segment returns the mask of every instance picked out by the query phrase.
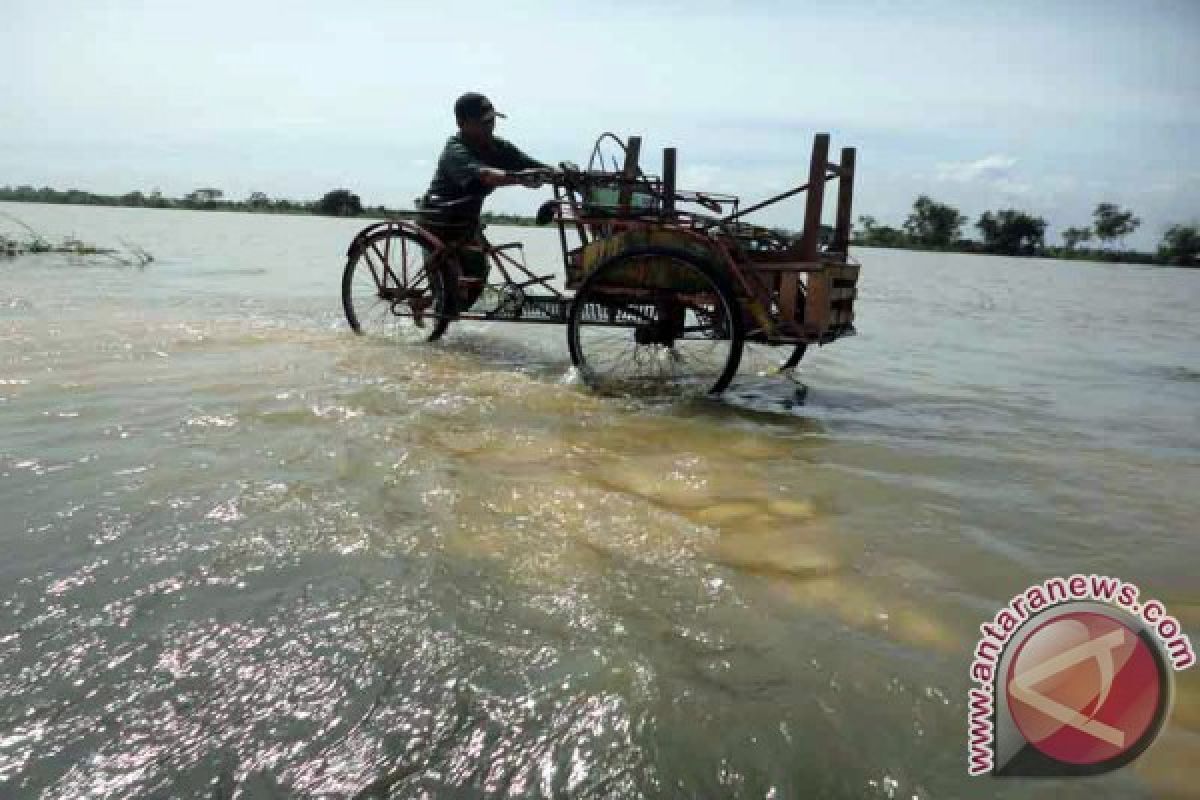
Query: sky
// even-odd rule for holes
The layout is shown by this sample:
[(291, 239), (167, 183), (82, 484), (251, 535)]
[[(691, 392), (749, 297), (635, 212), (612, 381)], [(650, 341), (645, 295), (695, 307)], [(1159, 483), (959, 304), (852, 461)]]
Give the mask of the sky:
[[(830, 132), (834, 149), (858, 148), (855, 213), (899, 226), (919, 193), (956, 206), (974, 222), (985, 209), (1017, 208), (1046, 218), (1050, 243), (1067, 227), (1087, 224), (1098, 201), (1131, 208), (1144, 222), (1128, 245), (1152, 249), (1170, 223), (1200, 221), (1200, 0), (1055, 0), (996, 2), (636, 1), (548, 2), (250, 1), (3, 0), (4, 40), (0, 65), (0, 184), (78, 188), (106, 194), (154, 190), (177, 197), (199, 187), (219, 187), (236, 200), (260, 190), (271, 196), (313, 200), (331, 188), (350, 187), (368, 204), (407, 207), (426, 188), (443, 143), (454, 130), (452, 101), (465, 90), (483, 91), (503, 113), (497, 132), (540, 160), (585, 162), (600, 131), (643, 135), (643, 163), (658, 164), (662, 146), (678, 147), (680, 187), (734, 193), (750, 203), (805, 181), (812, 133)], [(489, 198), (488, 209), (531, 214), (546, 193), (508, 187)], [(799, 229), (803, 209), (796, 201), (772, 208), (760, 221)]]

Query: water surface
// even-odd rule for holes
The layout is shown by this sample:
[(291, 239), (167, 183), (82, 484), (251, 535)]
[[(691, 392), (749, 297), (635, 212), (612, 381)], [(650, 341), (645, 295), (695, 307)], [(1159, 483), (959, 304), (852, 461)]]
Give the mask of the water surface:
[[(143, 245), (158, 259), (144, 270), (56, 255), (0, 260), (0, 790), (14, 797), (264, 796), (877, 797), (1182, 797), (1199, 780), (1200, 692), (1186, 673), (1169, 733), (1132, 769), (1086, 782), (1004, 783), (965, 777), (965, 698), (974, 629), (1012, 595), (1050, 575), (1095, 571), (1137, 581), (1200, 635), (1196, 526), (1200, 485), (1200, 272), (1155, 268), (864, 250), (858, 336), (811, 353), (801, 368), (805, 399), (786, 381), (754, 375), (771, 361), (758, 351), (725, 401), (675, 404), (598, 399), (572, 380), (563, 328), (456, 324), (442, 344), (401, 348), (348, 333), (337, 296), (346, 244), (362, 222), (305, 217), (0, 204), (49, 236)], [(492, 229), (493, 239), (523, 239), (531, 263), (557, 265), (557, 236), (545, 229)]]

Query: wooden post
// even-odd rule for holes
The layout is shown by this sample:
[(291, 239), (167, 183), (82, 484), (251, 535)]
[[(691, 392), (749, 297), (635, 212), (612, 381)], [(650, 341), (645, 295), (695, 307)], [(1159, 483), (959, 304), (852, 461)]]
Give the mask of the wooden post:
[(809, 175), (809, 186), (806, 200), (804, 224), (800, 248), (801, 261), (816, 261), (818, 252), (821, 216), (830, 138), (828, 133), (820, 133), (815, 135)]
[[(830, 137), (828, 133), (817, 133), (814, 138), (806, 200), (804, 224), (799, 251), (799, 261), (809, 263), (817, 261), (821, 215)], [(779, 303), (781, 319), (786, 323), (796, 323), (796, 306), (799, 294), (799, 275), (793, 271), (781, 275)], [(819, 273), (810, 273), (808, 283), (810, 287), (819, 280)], [(806, 312), (812, 308), (811, 298), (806, 307)], [(810, 321), (806, 316), (806, 328)]]
[(662, 175), (663, 187), (662, 212), (666, 214), (673, 214), (675, 210), (676, 170), (676, 148), (668, 147), (663, 150), (663, 171)]
[(626, 148), (626, 153), (619, 193), (618, 205), (620, 214), (625, 215), (629, 214), (633, 191), (633, 182), (638, 173), (638, 165), (640, 154), (641, 136), (630, 136)]
[(850, 235), (856, 152), (854, 148), (843, 148), (841, 152), (841, 170), (838, 183), (838, 197), (834, 238), (830, 250), (848, 255)]

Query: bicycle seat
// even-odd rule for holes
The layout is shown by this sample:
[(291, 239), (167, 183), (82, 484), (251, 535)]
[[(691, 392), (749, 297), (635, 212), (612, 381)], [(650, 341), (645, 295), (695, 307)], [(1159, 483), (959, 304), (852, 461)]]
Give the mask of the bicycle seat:
[(481, 210), (483, 198), (470, 195), (454, 198), (448, 198), (429, 194), (416, 198), (415, 203), (416, 208), (423, 217), (445, 224), (466, 224), (476, 218)]
[(418, 208), (422, 210), (448, 210), (462, 207), (473, 201), (479, 199), (474, 196), (470, 195), (454, 198), (449, 198), (437, 195), (426, 194), (417, 198), (415, 202)]

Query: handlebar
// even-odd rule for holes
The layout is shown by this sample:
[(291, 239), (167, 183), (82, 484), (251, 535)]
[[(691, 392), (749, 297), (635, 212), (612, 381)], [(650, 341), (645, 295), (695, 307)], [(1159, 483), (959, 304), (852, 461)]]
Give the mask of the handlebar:
[(536, 168), (523, 170), (511, 173), (521, 184), (531, 188), (537, 188), (546, 183), (561, 185), (570, 185), (574, 177), (580, 174), (580, 170), (575, 165), (564, 162), (558, 167)]
[[(558, 167), (536, 168), (510, 173), (523, 185), (530, 188), (537, 188), (547, 183), (570, 189), (582, 189), (588, 185), (599, 186), (619, 185), (627, 180), (615, 173), (605, 173), (585, 172), (575, 165), (568, 162), (561, 162)], [(676, 202), (694, 203), (715, 214), (721, 214), (724, 210), (721, 202), (700, 192), (685, 192), (676, 194)], [(647, 190), (652, 194), (660, 194), (647, 184)]]

